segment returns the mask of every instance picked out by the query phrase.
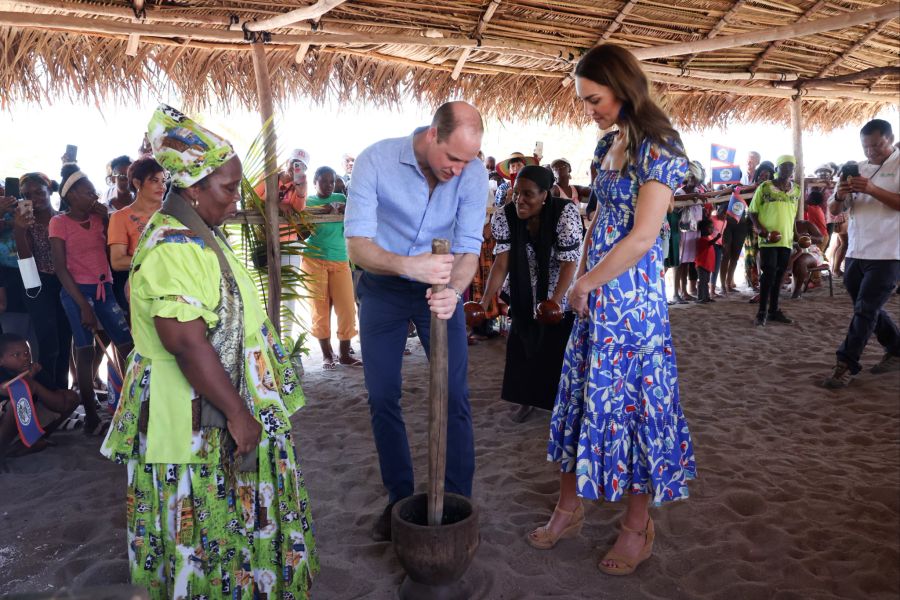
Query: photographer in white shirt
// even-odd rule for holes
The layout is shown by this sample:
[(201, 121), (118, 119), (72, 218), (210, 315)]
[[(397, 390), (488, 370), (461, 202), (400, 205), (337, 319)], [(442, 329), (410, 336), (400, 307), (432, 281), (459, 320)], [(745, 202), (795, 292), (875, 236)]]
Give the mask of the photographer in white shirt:
[(861, 143), (867, 159), (856, 165), (848, 164), (842, 169), (840, 183), (829, 203), (829, 211), (834, 215), (849, 211), (849, 245), (844, 273), (844, 284), (854, 303), (854, 313), (845, 339), (837, 351), (837, 360), (830, 377), (822, 383), (826, 388), (844, 388), (861, 369), (860, 357), (873, 332), (885, 351), (883, 359), (870, 370), (877, 374), (900, 370), (900, 330), (883, 308), (900, 281), (900, 151), (893, 146), (894, 136), (889, 122), (875, 118), (861, 129)]

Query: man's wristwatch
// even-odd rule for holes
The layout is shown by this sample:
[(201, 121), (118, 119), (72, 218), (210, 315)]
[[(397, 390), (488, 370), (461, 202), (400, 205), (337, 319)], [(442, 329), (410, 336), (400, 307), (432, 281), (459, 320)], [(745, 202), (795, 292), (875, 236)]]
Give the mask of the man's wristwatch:
[(446, 289), (452, 290), (456, 295), (458, 302), (462, 302), (463, 296), (461, 292), (452, 286), (448, 285), (447, 284)]

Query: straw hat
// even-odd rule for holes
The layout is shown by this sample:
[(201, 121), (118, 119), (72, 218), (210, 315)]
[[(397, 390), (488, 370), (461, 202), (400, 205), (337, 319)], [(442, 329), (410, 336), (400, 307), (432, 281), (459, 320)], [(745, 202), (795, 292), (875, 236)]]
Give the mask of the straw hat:
[(500, 162), (496, 166), (496, 170), (498, 174), (505, 179), (509, 180), (511, 178), (509, 170), (510, 162), (516, 159), (524, 163), (524, 166), (535, 165), (539, 165), (538, 160), (531, 156), (526, 156), (519, 152), (513, 152), (510, 157)]

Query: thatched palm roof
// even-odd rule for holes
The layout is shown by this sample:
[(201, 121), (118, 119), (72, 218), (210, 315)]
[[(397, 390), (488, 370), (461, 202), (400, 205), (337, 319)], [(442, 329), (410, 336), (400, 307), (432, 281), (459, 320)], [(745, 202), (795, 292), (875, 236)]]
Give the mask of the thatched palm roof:
[[(44, 103), (63, 96), (90, 102), (101, 100), (128, 101), (143, 93), (176, 88), (189, 108), (220, 105), (257, 106), (250, 47), (241, 28), (270, 30), (266, 51), (276, 102), (302, 97), (391, 105), (409, 96), (433, 105), (452, 97), (470, 99), (486, 113), (502, 117), (546, 117), (557, 122), (576, 123), (582, 118), (569, 74), (581, 53), (604, 40), (628, 46), (642, 59), (670, 113), (683, 128), (719, 124), (732, 119), (789, 122), (789, 98), (802, 92), (805, 124), (828, 128), (867, 117), (887, 105), (896, 104), (900, 90), (900, 11), (895, 0), (693, 0), (298, 0), (162, 0), (144, 5), (144, 1), (0, 0), (0, 87), (6, 107), (25, 101)], [(290, 23), (258, 23), (306, 6), (321, 18)], [(842, 76), (850, 81), (804, 81)]]

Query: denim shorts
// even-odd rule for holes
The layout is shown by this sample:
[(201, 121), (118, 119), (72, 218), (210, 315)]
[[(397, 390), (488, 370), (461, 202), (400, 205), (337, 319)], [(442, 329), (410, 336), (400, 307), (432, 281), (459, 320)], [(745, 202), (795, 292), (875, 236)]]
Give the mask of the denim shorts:
[[(92, 308), (99, 322), (114, 344), (118, 346), (133, 343), (130, 331), (124, 312), (116, 300), (113, 287), (110, 283), (104, 283), (103, 288), (106, 299), (100, 300), (96, 298), (98, 286), (94, 284), (77, 284), (79, 289)], [(93, 346), (95, 334), (81, 324), (81, 310), (78, 305), (68, 292), (63, 288), (60, 293), (61, 302), (71, 326), (75, 348), (83, 348)]]

